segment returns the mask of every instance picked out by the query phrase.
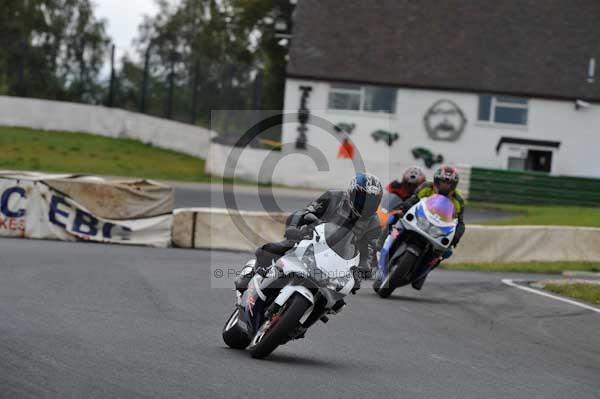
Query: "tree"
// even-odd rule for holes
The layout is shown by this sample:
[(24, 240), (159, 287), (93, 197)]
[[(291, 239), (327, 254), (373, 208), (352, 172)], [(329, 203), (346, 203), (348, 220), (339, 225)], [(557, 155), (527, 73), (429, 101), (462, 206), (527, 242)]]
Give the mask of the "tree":
[[(250, 109), (254, 104), (255, 78), (261, 70), (263, 74), (262, 109), (282, 109), (285, 78), (287, 47), (279, 45), (275, 30), (275, 22), (283, 22), (290, 28), (293, 6), (289, 0), (181, 0), (176, 3), (158, 0), (159, 11), (155, 16), (147, 18), (139, 28), (137, 47), (140, 61), (135, 69), (131, 63), (123, 63), (121, 74), (121, 86), (130, 88), (144, 81), (144, 64), (146, 53), (150, 48), (149, 68), (146, 91), (140, 88), (137, 100), (138, 104), (143, 90), (147, 111), (153, 113), (162, 108), (161, 115), (183, 120), (207, 124), (210, 120), (210, 111), (221, 109)], [(130, 90), (128, 104), (132, 104)]]
[(110, 42), (105, 31), (105, 21), (94, 18), (91, 0), (0, 0), (0, 7), (3, 11), (0, 15), (0, 88), (4, 86), (5, 94), (76, 101), (97, 102), (101, 96), (101, 88), (98, 83), (98, 76)]
[(140, 34), (137, 43), (140, 59), (144, 60), (146, 51), (151, 48), (150, 69), (152, 77), (151, 82), (163, 81), (167, 90), (163, 92), (164, 110), (163, 115), (168, 115), (167, 110), (173, 109), (175, 118), (189, 121), (189, 115), (196, 115), (196, 108), (200, 111), (197, 117), (204, 123), (209, 121), (211, 109), (236, 109), (248, 107), (248, 87), (252, 70), (252, 56), (247, 38), (237, 32), (229, 0), (183, 0), (175, 5), (162, 0), (158, 2), (160, 10), (156, 16), (146, 19), (139, 29)]
[(290, 33), (292, 25), (292, 15), (295, 2), (288, 0), (234, 0), (233, 5), (242, 31), (241, 34), (249, 36), (253, 35), (257, 40), (254, 51), (254, 63), (256, 67), (262, 69), (264, 78), (263, 87), (263, 109), (279, 110), (283, 108), (287, 59), (289, 42), (277, 37), (279, 24), (283, 32)]

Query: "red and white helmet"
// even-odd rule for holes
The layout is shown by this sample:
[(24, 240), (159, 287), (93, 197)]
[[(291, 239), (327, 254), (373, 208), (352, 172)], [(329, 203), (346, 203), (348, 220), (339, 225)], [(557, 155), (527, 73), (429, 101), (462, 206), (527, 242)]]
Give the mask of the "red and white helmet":
[(447, 195), (453, 192), (456, 188), (459, 182), (459, 175), (457, 169), (451, 166), (446, 165), (442, 165), (434, 172), (434, 185), (439, 193), (443, 195)]

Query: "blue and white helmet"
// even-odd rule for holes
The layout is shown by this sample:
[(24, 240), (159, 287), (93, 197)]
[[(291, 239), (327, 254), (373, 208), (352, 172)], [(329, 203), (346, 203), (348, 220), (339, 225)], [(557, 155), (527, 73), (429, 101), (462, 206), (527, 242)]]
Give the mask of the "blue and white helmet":
[(347, 191), (352, 212), (358, 217), (366, 217), (374, 215), (379, 206), (383, 193), (383, 189), (380, 180), (374, 175), (367, 173), (358, 173), (352, 180)]

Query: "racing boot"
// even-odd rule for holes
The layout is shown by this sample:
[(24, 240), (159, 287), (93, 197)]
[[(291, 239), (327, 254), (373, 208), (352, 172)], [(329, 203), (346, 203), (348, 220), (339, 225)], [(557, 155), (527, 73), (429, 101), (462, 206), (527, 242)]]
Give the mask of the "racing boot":
[(429, 273), (438, 266), (443, 258), (444, 257), (438, 256), (436, 256), (431, 260), (427, 266), (427, 272), (421, 277), (415, 280), (411, 283), (412, 287), (416, 290), (421, 290)]
[(424, 284), (427, 277), (427, 274), (425, 275), (419, 279), (414, 281), (411, 283), (412, 287), (416, 290), (421, 290)]

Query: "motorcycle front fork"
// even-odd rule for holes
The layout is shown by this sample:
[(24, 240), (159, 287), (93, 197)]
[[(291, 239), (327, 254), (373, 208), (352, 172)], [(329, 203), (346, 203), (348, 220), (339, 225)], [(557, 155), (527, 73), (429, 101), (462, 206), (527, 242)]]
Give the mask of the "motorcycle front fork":
[(376, 276), (378, 279), (383, 280), (387, 274), (387, 267), (388, 259), (390, 254), (390, 250), (393, 244), (401, 235), (403, 231), (394, 227), (390, 233), (387, 237), (381, 249), (379, 258), (378, 263), (378, 276)]

